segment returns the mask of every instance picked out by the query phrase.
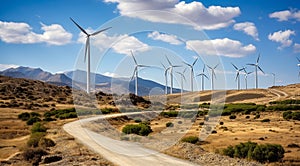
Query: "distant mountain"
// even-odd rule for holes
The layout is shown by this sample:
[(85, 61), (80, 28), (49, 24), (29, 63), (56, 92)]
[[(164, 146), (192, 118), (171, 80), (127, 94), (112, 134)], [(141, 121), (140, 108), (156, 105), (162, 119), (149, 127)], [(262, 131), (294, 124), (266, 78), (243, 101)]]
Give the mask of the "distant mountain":
[[(25, 78), (29, 79), (38, 80), (49, 83), (61, 86), (68, 86), (72, 87), (79, 89), (85, 89), (86, 77), (86, 72), (81, 70), (69, 71), (64, 73), (56, 74), (52, 74), (39, 68), (21, 67), (15, 68), (11, 68), (0, 72), (0, 75), (12, 77), (17, 78)], [(116, 93), (120, 94), (125, 93), (135, 93), (135, 86), (134, 79), (130, 81), (129, 79), (123, 78), (113, 78), (99, 74), (91, 73), (91, 79), (92, 87), (95, 87), (95, 91), (101, 91), (107, 93)], [(140, 78), (138, 78), (138, 94), (142, 96), (149, 95), (149, 94), (153, 88), (159, 88), (164, 90), (164, 85), (162, 85), (153, 81)], [(174, 88), (172, 92), (176, 93), (180, 92), (180, 90)]]

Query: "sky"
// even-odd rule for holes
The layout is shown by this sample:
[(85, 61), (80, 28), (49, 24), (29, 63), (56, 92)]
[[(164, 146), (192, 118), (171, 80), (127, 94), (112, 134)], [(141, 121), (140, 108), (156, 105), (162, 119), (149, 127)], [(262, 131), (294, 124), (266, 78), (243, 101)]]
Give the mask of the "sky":
[[(260, 89), (272, 86), (274, 77), (271, 73), (275, 73), (275, 85), (285, 85), (299, 82), (299, 70), (297, 57), (300, 58), (300, 4), (294, 0), (279, 0), (275, 2), (270, 0), (258, 0), (246, 1), (230, 0), (226, 1), (220, 0), (187, 1), (171, 0), (68, 0), (41, 0), (37, 1), (31, 0), (1, 0), (0, 13), (0, 71), (10, 67), (25, 66), (39, 68), (52, 73), (59, 73), (79, 69), (86, 70), (86, 61), (84, 57), (84, 46), (86, 38), (69, 18), (70, 16), (89, 33), (108, 27), (113, 28), (91, 37), (91, 71), (102, 74), (115, 77), (132, 77), (135, 65), (131, 55), (131, 50), (139, 64), (151, 66), (144, 68), (139, 68), (139, 77), (155, 81), (164, 85), (165, 81), (163, 65), (169, 67), (166, 55), (172, 64), (182, 67), (173, 68), (174, 86), (179, 88), (182, 78), (180, 74), (185, 70), (184, 77), (184, 89), (190, 90), (191, 80), (190, 82), (191, 70), (183, 62), (190, 64), (197, 60), (194, 67), (194, 76), (201, 73), (206, 63), (205, 73), (209, 79), (205, 79), (205, 89), (211, 89), (211, 71), (207, 66), (215, 67), (215, 89), (233, 89), (237, 88), (236, 71), (232, 64), (240, 68), (246, 67), (247, 72), (254, 72), (254, 67), (247, 64), (256, 62), (258, 55), (260, 54), (259, 65), (265, 73), (258, 71), (259, 85)], [(248, 88), (255, 88), (255, 74), (251, 73), (248, 77)], [(201, 86), (201, 77), (193, 77), (194, 89), (199, 90)], [(241, 88), (245, 88), (245, 72), (241, 71), (240, 76)]]

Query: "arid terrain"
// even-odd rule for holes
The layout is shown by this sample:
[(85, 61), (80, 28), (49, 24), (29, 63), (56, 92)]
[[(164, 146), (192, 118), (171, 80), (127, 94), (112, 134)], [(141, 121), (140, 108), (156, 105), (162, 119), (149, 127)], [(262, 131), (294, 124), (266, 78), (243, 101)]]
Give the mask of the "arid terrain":
[[(23, 79), (16, 79), (0, 76), (0, 155), (1, 165), (31, 165), (33, 163), (42, 165), (48, 163), (48, 165), (115, 165), (107, 159), (87, 148), (62, 129), (64, 124), (77, 120), (72, 113), (66, 111), (74, 107), (74, 103), (84, 108), (93, 107), (93, 109), (101, 109), (104, 114), (123, 112), (125, 111), (118, 106), (129, 101), (127, 100), (120, 100), (110, 95), (102, 93), (96, 93), (97, 105), (95, 106), (88, 105), (85, 101), (88, 97), (76, 90), (72, 92), (72, 89), (66, 86), (62, 87), (51, 85), (38, 81)], [(225, 165), (241, 165), (249, 162), (243, 159), (230, 158), (217, 153), (221, 153), (222, 150), (230, 145), (236, 145), (242, 142), (252, 141), (261, 144), (269, 143), (274, 144), (281, 144), (285, 151), (284, 157), (280, 162), (270, 163), (264, 163), (267, 165), (295, 165), (300, 164), (300, 121), (296, 120), (287, 120), (283, 118), (283, 111), (269, 110), (270, 102), (288, 100), (286, 99), (300, 100), (300, 84), (279, 87), (274, 87), (266, 89), (250, 90), (209, 91), (180, 94), (174, 94), (167, 97), (163, 96), (149, 96), (144, 97), (146, 100), (136, 97), (131, 96), (129, 102), (135, 103), (136, 107), (141, 108), (146, 112), (148, 107), (152, 111), (163, 111), (154, 109), (163, 107), (151, 107), (147, 101), (148, 98), (152, 102), (155, 97), (155, 102), (162, 101), (166, 101), (167, 105), (164, 106), (164, 111), (181, 111), (181, 104), (193, 106), (197, 105), (196, 110), (205, 112), (206, 108), (202, 108), (197, 106), (206, 103), (212, 103), (212, 96), (216, 96), (214, 103), (225, 101), (225, 105), (232, 103), (254, 103), (257, 105), (264, 105), (266, 109), (259, 111), (253, 111), (248, 113), (242, 112), (235, 112), (236, 119), (230, 119), (229, 115), (221, 116), (215, 128), (205, 129), (208, 132), (215, 131), (204, 140), (199, 141), (195, 144), (186, 143), (179, 141), (162, 152), (180, 158), (186, 159), (198, 164), (217, 165), (221, 163)], [(40, 121), (47, 129), (43, 137), (51, 140), (56, 144), (53, 146), (44, 146), (39, 142), (35, 148), (43, 148), (47, 153), (37, 162), (33, 159), (25, 159), (24, 154), (27, 150), (33, 148), (27, 145), (33, 134), (32, 125), (28, 125), (26, 121), (22, 121), (18, 115), (26, 112), (39, 114)], [(166, 123), (171, 122), (175, 127), (180, 125), (179, 118), (162, 115), (158, 112), (149, 122), (153, 132), (147, 137), (153, 139), (167, 128)], [(194, 136), (199, 136), (206, 123), (205, 117), (209, 116), (204, 114), (187, 120), (192, 124), (183, 135), (183, 137)], [(113, 126), (121, 133), (124, 126), (128, 124), (136, 124), (138, 116), (136, 117), (107, 119), (109, 123)], [(59, 112), (58, 110), (65, 111), (63, 117), (60, 113), (48, 116), (44, 113)], [(80, 118), (86, 117), (85, 112), (76, 112)], [(226, 99), (222, 98), (222, 94), (226, 94)], [(266, 122), (261, 121), (265, 119), (270, 119)], [(253, 161), (252, 164), (260, 164)], [(98, 115), (96, 111), (93, 116)], [(80, 100), (73, 100), (78, 98), (79, 96)], [(140, 120), (143, 121), (143, 115)]]

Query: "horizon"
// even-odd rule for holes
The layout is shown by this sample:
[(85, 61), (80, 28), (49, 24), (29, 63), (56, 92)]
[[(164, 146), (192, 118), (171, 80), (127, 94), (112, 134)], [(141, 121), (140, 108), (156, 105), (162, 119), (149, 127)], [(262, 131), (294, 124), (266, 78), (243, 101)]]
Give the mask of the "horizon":
[[(265, 74), (259, 73), (259, 89), (273, 86), (273, 77), (271, 73), (276, 73), (276, 86), (295, 84), (299, 83), (299, 70), (297, 57), (300, 53), (300, 4), (292, 0), (283, 1), (275, 3), (269, 0), (262, 2), (258, 0), (254, 2), (212, 1), (207, 0), (199, 1), (176, 1), (162, 2), (160, 7), (151, 1), (140, 1), (130, 4), (123, 0), (85, 1), (72, 1), (72, 5), (64, 5), (67, 1), (37, 1), (4, 0), (1, 7), (0, 18), (0, 47), (2, 51), (0, 66), (0, 70), (10, 67), (23, 66), (42, 69), (53, 74), (80, 69), (85, 70), (84, 55), (84, 36), (68, 17), (71, 17), (88, 32), (112, 26), (110, 30), (97, 36), (91, 40), (92, 44), (91, 57), (93, 61), (92, 72), (112, 77), (131, 77), (133, 70), (133, 62), (127, 50), (134, 50), (137, 60), (141, 64), (153, 65), (155, 68), (141, 70), (139, 78), (150, 80), (164, 85), (164, 78), (160, 63), (167, 64), (163, 54), (168, 56), (174, 64), (192, 63), (197, 56), (199, 59), (195, 66), (195, 75), (202, 71), (203, 65), (207, 64), (213, 66), (217, 63), (221, 64), (217, 71), (216, 88), (236, 89), (235, 70), (230, 63), (234, 64), (239, 68), (245, 67), (247, 63), (255, 63), (258, 54), (262, 54), (259, 63)], [(137, 10), (162, 10), (162, 19), (152, 12), (137, 12)], [(248, 89), (254, 88), (254, 73), (248, 76)], [(180, 78), (176, 75), (174, 87), (180, 89)], [(200, 90), (200, 78), (196, 78), (194, 90)], [(211, 90), (210, 79), (205, 81), (205, 90)], [(244, 75), (241, 73), (241, 88), (244, 89)], [(181, 16), (175, 19), (172, 14), (168, 15), (165, 11)], [(190, 90), (190, 80), (183, 89)], [(254, 71), (253, 67), (247, 66), (247, 72)], [(190, 73), (188, 69), (185, 76), (189, 80)], [(210, 75), (210, 71), (206, 68), (205, 74)], [(175, 71), (182, 72), (182, 68)], [(225, 16), (216, 11), (225, 13)], [(195, 24), (189, 22), (191, 19)]]

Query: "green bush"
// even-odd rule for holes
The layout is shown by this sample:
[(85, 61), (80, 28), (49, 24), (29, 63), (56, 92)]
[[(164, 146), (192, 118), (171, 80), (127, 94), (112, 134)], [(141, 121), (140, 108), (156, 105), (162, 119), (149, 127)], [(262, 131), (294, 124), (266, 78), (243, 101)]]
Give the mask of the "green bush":
[(291, 120), (289, 119), (296, 120), (300, 120), (300, 112), (297, 112), (287, 111), (283, 113), (283, 118), (287, 120)]
[(23, 158), (27, 161), (31, 161), (33, 162), (32, 165), (39, 165), (37, 164), (41, 161), (41, 157), (48, 154), (46, 151), (40, 148), (29, 148), (25, 149), (23, 153), (22, 152)]
[(189, 137), (185, 137), (180, 140), (183, 142), (188, 142), (186, 143), (196, 144), (199, 140), (200, 139), (196, 136), (187, 136)]
[(166, 125), (166, 127), (174, 127), (174, 124), (171, 122), (167, 122)]
[(152, 131), (151, 127), (148, 125), (144, 123), (139, 123), (141, 124), (133, 124), (125, 125), (127, 126), (123, 127), (122, 132), (126, 134), (135, 134), (143, 136), (145, 136), (149, 135)]
[(45, 136), (45, 132), (36, 132), (31, 134), (29, 139), (27, 143), (27, 146), (30, 147), (37, 147), (41, 138), (44, 136)]
[(258, 115), (255, 115), (254, 119), (259, 119), (260, 118), (260, 114), (256, 114)]
[(274, 101), (268, 103), (272, 105), (275, 104), (300, 104), (300, 100), (289, 99), (288, 100), (278, 101)]
[(77, 113), (75, 112), (68, 112), (70, 113), (66, 113), (58, 115), (59, 120), (60, 119), (64, 119), (77, 118)]
[(40, 117), (41, 115), (40, 114), (35, 112), (31, 112), (30, 115), (32, 117)]
[(101, 110), (102, 114), (105, 114), (116, 113), (120, 111), (116, 108), (102, 108)]
[(37, 123), (34, 123), (31, 129), (31, 133), (42, 132), (46, 132), (47, 128), (46, 130), (46, 127), (39, 122), (35, 122)]
[(245, 143), (241, 143), (233, 147), (234, 146), (229, 146), (225, 149), (223, 149), (223, 154), (231, 157), (246, 158), (250, 160), (255, 160), (263, 163), (266, 162), (273, 162), (280, 161), (284, 156), (284, 150), (282, 146), (277, 144), (266, 144), (258, 145), (257, 143), (251, 142), (247, 142)]
[(139, 118), (136, 118), (134, 121), (135, 123), (139, 123), (143, 121)]
[(28, 125), (32, 125), (37, 122), (40, 122), (42, 120), (40, 118), (35, 116), (36, 117), (31, 117), (31, 118), (27, 120), (26, 124)]
[(22, 121), (26, 121), (30, 118), (30, 114), (27, 112), (23, 112), (25, 113), (22, 113), (18, 115), (18, 119), (21, 119)]
[(161, 111), (160, 115), (166, 117), (177, 117), (178, 115), (178, 111), (170, 111), (164, 112), (166, 111), (162, 112)]

